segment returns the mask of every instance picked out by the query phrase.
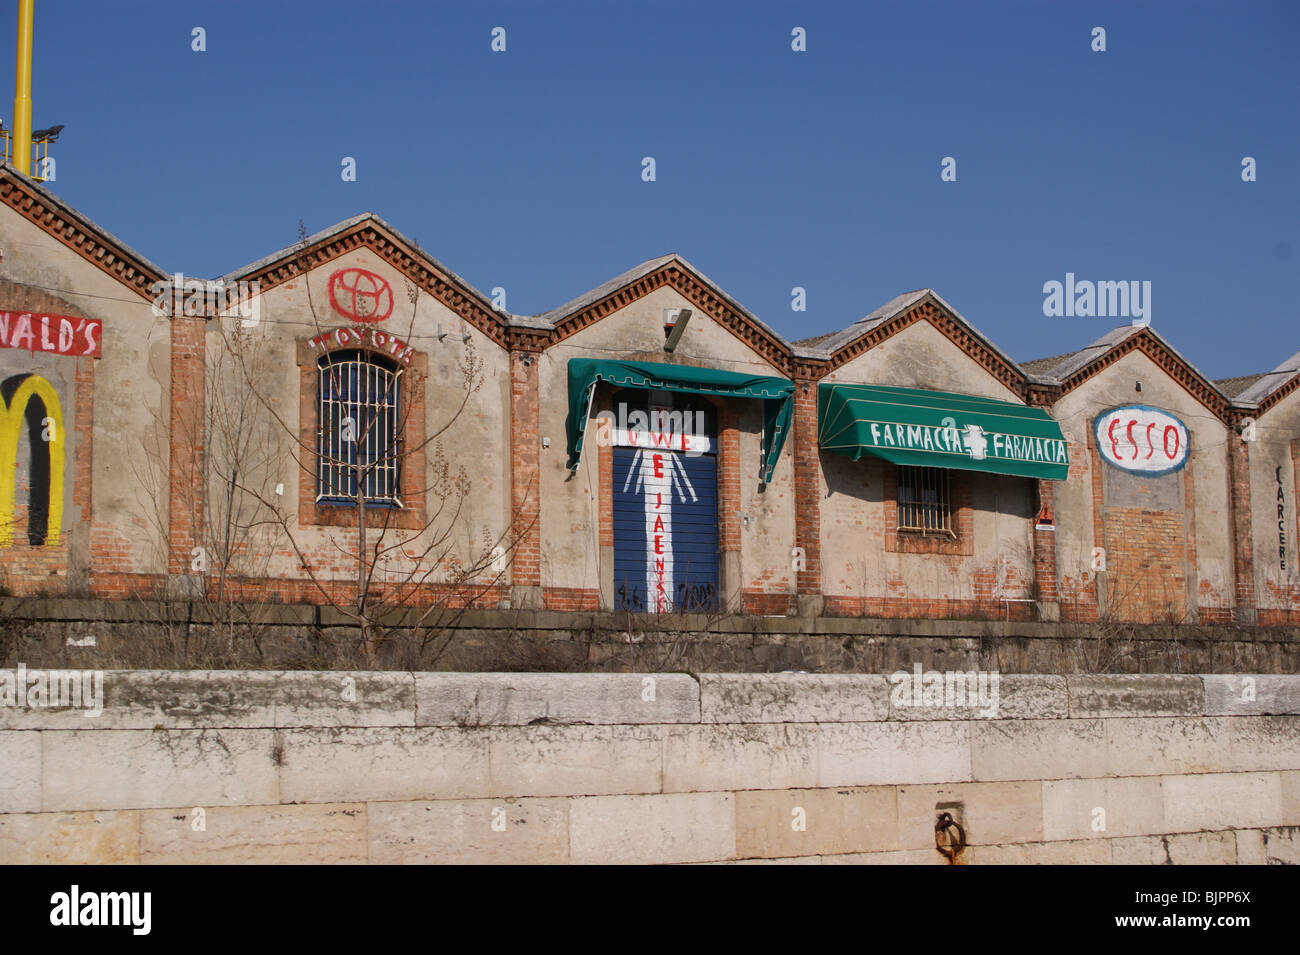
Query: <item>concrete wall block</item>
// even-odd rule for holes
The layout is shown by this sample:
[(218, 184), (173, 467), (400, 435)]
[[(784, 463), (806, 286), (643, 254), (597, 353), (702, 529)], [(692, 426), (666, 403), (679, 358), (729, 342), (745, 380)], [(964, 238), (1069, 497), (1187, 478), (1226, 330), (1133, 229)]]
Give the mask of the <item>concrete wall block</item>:
[[(491, 772), (487, 794), (498, 796), (549, 796), (654, 793), (663, 791), (663, 756), (665, 727), (651, 726), (540, 726), (491, 728), (481, 731), (489, 742)], [(446, 730), (450, 734), (464, 731)]]
[(700, 720), (700, 685), (687, 674), (593, 673), (418, 673), (414, 675), (417, 701), (417, 725), (483, 726), (488, 725), (527, 725), (535, 723), (630, 724), (694, 723)]
[(869, 722), (887, 719), (889, 712), (889, 685), (887, 676), (871, 674), (779, 674), (704, 674), (700, 676), (701, 720), (706, 723), (792, 723)]
[(1280, 773), (1282, 794), (1282, 815), (1279, 821), (1282, 826), (1300, 826), (1300, 771), (1285, 771)]
[(144, 730), (88, 731), (50, 731), (43, 734), (42, 810), (57, 811), (272, 804), (280, 800), (277, 772), (274, 762), (275, 734), (273, 730), (227, 729), (220, 730), (179, 729), (153, 732)]
[(352, 727), (415, 726), (416, 692), (414, 674), (397, 672), (288, 671), (278, 674), (275, 688), (274, 725), (278, 727), (306, 727), (347, 726)]
[(1112, 861), (1111, 840), (1076, 840), (972, 847), (969, 851), (972, 855), (971, 863), (981, 865), (1109, 865)]
[[(964, 828), (968, 845), (990, 845), (1008, 842), (1035, 842), (1043, 840), (1042, 786), (1039, 782), (956, 783), (933, 786), (899, 786), (898, 791), (898, 813), (901, 848), (909, 850), (932, 849), (935, 845), (935, 825), (940, 811), (949, 811)], [(951, 808), (951, 803), (959, 803), (961, 808)]]
[(1265, 844), (1265, 834), (1263, 830), (1240, 829), (1235, 831), (1236, 852), (1237, 863), (1241, 865), (1264, 865), (1268, 862)]
[(569, 862), (569, 800), (561, 799), (494, 799), (459, 801), (453, 800), (370, 803), (369, 808), (369, 851), (372, 864), (563, 864)]
[(1290, 716), (1195, 717), (1164, 717), (1107, 720), (1109, 773), (1122, 776), (1137, 775), (1232, 772), (1300, 769), (1300, 717)]
[(1161, 776), (1119, 778), (1050, 780), (1042, 782), (1043, 802), (1043, 836), (1046, 841), (1122, 837), (1163, 833), (1169, 831), (1166, 825)]
[[(948, 860), (933, 847), (928, 850), (904, 850), (862, 853), (849, 853), (822, 857), (822, 863), (828, 865), (948, 865)], [(963, 855), (975, 851), (968, 849)]]
[(0, 731), (0, 766), (3, 770), (0, 774), (0, 812), (38, 812), (41, 808), (42, 762), (42, 734), (34, 731), (7, 731)]
[(1167, 825), (1172, 832), (1240, 828), (1266, 828), (1281, 816), (1282, 807), (1281, 777), (1276, 773), (1228, 773), (1224, 774), (1202, 774), (1167, 777), (1163, 780), (1164, 811)]
[(1270, 865), (1300, 865), (1300, 827), (1272, 827), (1264, 831), (1265, 862)]
[[(89, 716), (86, 708), (46, 709), (0, 708), (0, 725), (76, 730), (152, 729), (156, 727), (179, 728), (255, 728), (272, 726), (279, 673), (271, 671), (245, 671), (103, 670), (102, 695), (103, 709), (99, 716)], [(83, 691), (93, 689), (95, 682), (82, 682)], [(89, 674), (95, 671), (80, 670), (71, 672)]]
[(969, 723), (973, 779), (981, 781), (1093, 778), (1106, 775), (1107, 760), (1105, 720), (1062, 720), (986, 721)]
[(824, 724), (818, 726), (818, 788), (914, 783), (970, 781), (971, 777), (970, 727), (978, 725), (972, 723), (890, 723)]
[(570, 807), (570, 831), (571, 861), (580, 864), (657, 864), (729, 860), (736, 858), (735, 797), (729, 793), (673, 793), (656, 795), (586, 797), (574, 799)]
[(330, 864), (363, 863), (367, 860), (366, 830), (368, 817), (364, 803), (327, 803), (323, 804), (216, 807), (204, 810), (201, 830), (194, 829), (198, 818), (191, 808), (147, 811), (140, 814), (140, 862), (159, 864)]
[[(891, 693), (889, 718), (895, 720), (987, 720), (1062, 719), (1069, 715), (1066, 677), (1031, 674), (998, 674), (996, 699), (993, 695), (991, 682), (987, 683), (989, 703), (959, 706), (919, 705), (915, 702), (910, 705), (900, 705), (895, 701), (896, 693)], [(913, 685), (910, 696), (915, 701), (917, 694)], [(896, 689), (902, 686), (896, 682), (892, 688)], [(967, 700), (972, 699), (967, 690)]]
[(810, 788), (818, 786), (818, 728), (811, 724), (712, 724), (668, 728), (665, 733), (663, 787), (664, 792), (700, 792), (729, 790)]
[(20, 813), (0, 815), (0, 865), (58, 864), (63, 865), (136, 864), (139, 860), (139, 813), (132, 811), (109, 811), (104, 812), (52, 813)]
[(440, 798), (474, 798), (488, 795), (489, 760), (487, 736), (483, 733), (434, 728), (307, 728), (279, 731), (283, 749), (279, 770), (281, 801), (288, 803), (317, 803)]
[(739, 858), (780, 858), (894, 850), (899, 847), (896, 791), (892, 786), (871, 788), (744, 791), (736, 793), (736, 851)]
[(1237, 715), (1300, 714), (1300, 676), (1259, 674), (1255, 675), (1206, 675), (1202, 677), (1205, 689), (1207, 715)]
[(1232, 831), (1219, 832), (1201, 832), (1116, 838), (1111, 840), (1112, 862), (1118, 865), (1229, 865), (1238, 863), (1236, 837)]
[(1068, 675), (1069, 715), (1073, 718), (1166, 716), (1202, 716), (1205, 711), (1205, 692), (1201, 677), (1187, 675), (1124, 674)]

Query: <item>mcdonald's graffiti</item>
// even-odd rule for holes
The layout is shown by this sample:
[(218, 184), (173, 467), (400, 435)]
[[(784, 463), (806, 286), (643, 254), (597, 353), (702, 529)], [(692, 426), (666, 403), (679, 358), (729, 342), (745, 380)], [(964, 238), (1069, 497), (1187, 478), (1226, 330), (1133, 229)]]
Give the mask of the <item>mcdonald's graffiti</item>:
[(19, 443), (25, 424), (30, 447), (27, 534), (30, 545), (58, 545), (62, 520), (65, 447), (66, 439), (60, 402), (54, 387), (45, 379), (34, 374), (12, 376), (0, 383), (0, 547), (12, 547)]

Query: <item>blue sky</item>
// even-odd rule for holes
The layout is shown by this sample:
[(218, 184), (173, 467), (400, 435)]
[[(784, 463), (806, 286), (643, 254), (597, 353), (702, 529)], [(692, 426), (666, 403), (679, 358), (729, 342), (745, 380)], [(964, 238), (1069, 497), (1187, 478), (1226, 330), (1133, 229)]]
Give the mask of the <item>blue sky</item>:
[[(1066, 278), (1152, 282), (1151, 323), (1211, 378), (1265, 371), (1300, 348), (1300, 106), (1300, 3), (926, 3), (492, 2), (67, 2), (36, 0), (35, 126), (63, 123), (54, 192), (165, 269), (206, 277), (225, 273), (296, 241), (299, 219), (313, 232), (363, 211), (375, 211), (481, 290), (504, 286), (510, 311), (529, 314), (550, 309), (646, 259), (675, 250), (791, 340), (842, 328), (900, 292), (931, 286), (1016, 360), (1072, 351), (1126, 320), (1043, 316), (1043, 283)], [(14, 50), (15, 1), (0, 6), (0, 49)], [(940, 181), (941, 159), (956, 158), (957, 182)], [(1242, 157), (1257, 159), (1257, 182), (1241, 181)], [(792, 287), (807, 289), (807, 312), (791, 311)], [(791, 51), (791, 28), (806, 28), (807, 52)], [(341, 180), (342, 157), (357, 159), (357, 182)], [(1090, 50), (1094, 26), (1106, 28), (1106, 53)], [(506, 28), (506, 52), (491, 52), (491, 30)], [(191, 51), (193, 27), (206, 29), (206, 53)], [(656, 158), (656, 182), (641, 181), (644, 156)]]

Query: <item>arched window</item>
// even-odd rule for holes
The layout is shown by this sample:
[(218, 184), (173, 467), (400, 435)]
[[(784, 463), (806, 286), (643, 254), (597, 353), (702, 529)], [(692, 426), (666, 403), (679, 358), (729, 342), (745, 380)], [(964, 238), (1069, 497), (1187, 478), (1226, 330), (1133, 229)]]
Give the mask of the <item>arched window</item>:
[(318, 432), (317, 501), (324, 504), (355, 505), (359, 486), (367, 506), (400, 507), (399, 389), (401, 370), (395, 364), (371, 352), (353, 350), (332, 352), (318, 360)]

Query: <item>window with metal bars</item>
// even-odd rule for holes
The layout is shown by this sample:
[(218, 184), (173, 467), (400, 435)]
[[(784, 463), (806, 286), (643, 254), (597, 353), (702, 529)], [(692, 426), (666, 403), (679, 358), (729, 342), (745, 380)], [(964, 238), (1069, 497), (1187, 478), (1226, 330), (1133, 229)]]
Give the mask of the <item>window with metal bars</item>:
[(949, 470), (940, 468), (903, 466), (898, 466), (898, 530), (902, 532), (933, 534), (957, 537), (952, 528), (952, 512)]
[(317, 503), (355, 506), (359, 485), (367, 506), (401, 507), (399, 492), (399, 442), (398, 425), (400, 368), (380, 357), (365, 351), (337, 351), (322, 357), (318, 363), (318, 388)]

